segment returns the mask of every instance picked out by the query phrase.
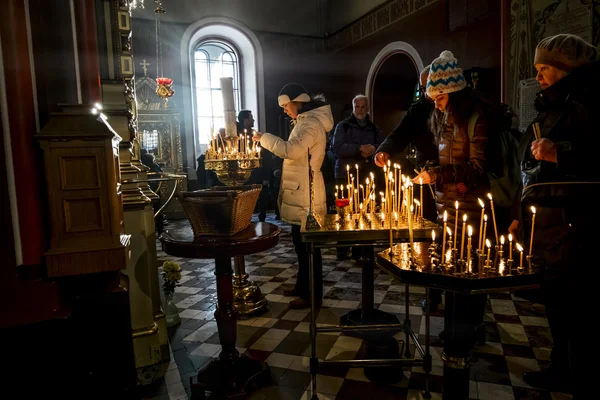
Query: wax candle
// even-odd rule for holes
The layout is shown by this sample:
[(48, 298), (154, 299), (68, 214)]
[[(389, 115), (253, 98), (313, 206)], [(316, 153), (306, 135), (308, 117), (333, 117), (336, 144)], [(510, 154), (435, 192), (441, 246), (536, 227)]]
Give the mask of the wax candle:
[(350, 181), (350, 176), (349, 169), (350, 171), (350, 167), (347, 163), (346, 167), (347, 173), (347, 182), (348, 180), (347, 185), (349, 186), (351, 182)]
[(449, 245), (448, 253), (446, 258), (448, 261), (450, 263), (452, 259), (452, 249), (450, 248), (452, 245), (452, 229), (451, 231), (450, 227), (446, 227), (447, 233), (449, 237), (448, 242), (449, 242), (448, 247)]
[(466, 228), (467, 214), (463, 214), (463, 218), (462, 233), (461, 240), (460, 259), (463, 260), (464, 260), (463, 256), (464, 252), (464, 246), (465, 234)]
[(505, 243), (505, 240), (504, 235), (501, 235), (500, 238), (500, 246), (499, 250), (502, 251), (503, 251), (503, 247)]
[(484, 214), (484, 220), (483, 235), (481, 243), (480, 251), (483, 254), (484, 251), (485, 239), (487, 231), (487, 214)]
[(487, 195), (490, 201), (491, 210), (492, 212), (493, 222), (496, 244), (498, 244), (499, 243), (495, 215), (493, 200), (491, 193), (488, 193)]
[(454, 249), (458, 248), (456, 246), (457, 234), (458, 224), (459, 224), (458, 220), (459, 206), (458, 201), (455, 201), (455, 207), (456, 211), (455, 218), (454, 224), (455, 222), (454, 231), (454, 240), (453, 247)]
[(424, 179), (420, 178), (420, 200), (421, 204), (420, 211), (420, 217), (423, 218), (423, 202), (424, 204), (423, 197), (423, 180)]
[(522, 269), (523, 269), (523, 250), (522, 246), (518, 243), (516, 245), (517, 249), (520, 253), (520, 264), (519, 268)]
[(529, 256), (532, 256), (532, 250), (534, 235), (534, 228), (536, 212), (536, 208), (533, 206), (531, 206), (532, 215), (532, 219), (531, 232), (530, 239)]
[[(359, 168), (358, 164), (355, 164), (356, 174), (356, 181), (358, 187), (360, 183), (359, 174)], [(358, 193), (359, 197), (357, 203), (361, 202), (360, 201), (360, 192)]]
[(467, 268), (468, 272), (472, 272), (471, 260), (472, 242), (472, 227), (470, 224), (468, 227), (467, 253)]
[(485, 242), (488, 249), (487, 254), (487, 259), (488, 265), (490, 261), (491, 249), (491, 243), (488, 238), (487, 240), (486, 238)]
[[(412, 258), (413, 248), (413, 233), (412, 218), (410, 214), (409, 215), (408, 225), (409, 227), (409, 237), (411, 252), (411, 256)], [(413, 209), (413, 208), (412, 204), (410, 207), (410, 211), (408, 212), (412, 213)]]
[(442, 255), (441, 253), (442, 260), (442, 264), (444, 263), (445, 259), (445, 253), (446, 239), (447, 219), (447, 212), (448, 211), (444, 210), (443, 219), (444, 224), (443, 227), (443, 231), (442, 250)]
[(479, 197), (478, 199), (479, 204), (482, 207), (481, 214), (480, 224), (479, 235), (477, 250), (478, 248), (480, 252), (481, 251), (482, 245), (483, 232), (484, 216), (485, 210), (485, 206), (483, 202)]
[(512, 238), (513, 240), (512, 234), (510, 234), (508, 235), (509, 243), (509, 260), (512, 260)]

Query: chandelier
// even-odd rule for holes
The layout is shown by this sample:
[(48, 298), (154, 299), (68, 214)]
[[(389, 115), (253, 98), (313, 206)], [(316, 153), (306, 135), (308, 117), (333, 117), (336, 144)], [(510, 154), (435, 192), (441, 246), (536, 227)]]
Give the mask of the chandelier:
[(164, 108), (167, 108), (168, 99), (174, 95), (174, 90), (172, 89), (173, 79), (164, 76), (163, 69), (161, 40), (160, 29), (160, 18), (162, 14), (166, 13), (162, 5), (162, 0), (154, 0), (157, 6), (154, 10), (156, 14), (156, 38), (157, 68), (156, 81), (157, 85), (156, 94), (164, 100)]
[(144, 7), (144, 0), (130, 0), (128, 1), (129, 9), (130, 11), (134, 9), (143, 9)]

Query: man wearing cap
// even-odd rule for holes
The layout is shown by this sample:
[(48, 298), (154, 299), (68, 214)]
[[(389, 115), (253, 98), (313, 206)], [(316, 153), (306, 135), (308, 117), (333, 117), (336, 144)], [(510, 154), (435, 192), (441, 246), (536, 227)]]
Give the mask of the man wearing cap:
[[(321, 95), (311, 96), (302, 85), (292, 83), (283, 87), (278, 97), (278, 103), (292, 120), (294, 126), (287, 141), (273, 134), (256, 132), (253, 137), (253, 141), (259, 141), (262, 147), (284, 160), (281, 181), (281, 188), (278, 199), (281, 219), (292, 224), (292, 238), (299, 263), (295, 289), (285, 291), (285, 295), (300, 297), (288, 303), (291, 310), (310, 307), (310, 288), (307, 244), (302, 242), (300, 231), (301, 223), (306, 219), (310, 201), (309, 172), (309, 158), (313, 177), (314, 196), (312, 205), (314, 211), (322, 216), (326, 214), (326, 197), (324, 180), (321, 171), (321, 166), (324, 160), (327, 140), (325, 134), (333, 128), (333, 118), (330, 106)], [(321, 306), (323, 293), (322, 272), (322, 261), (320, 249), (314, 249), (314, 270), (315, 306)]]
[[(524, 380), (530, 385), (562, 392), (572, 390), (580, 399), (585, 398), (592, 380), (584, 375), (588, 369), (583, 368), (583, 345), (579, 333), (593, 332), (589, 318), (579, 318), (575, 323), (573, 314), (594, 301), (583, 297), (593, 292), (581, 286), (589, 269), (588, 252), (597, 247), (596, 238), (588, 233), (599, 228), (600, 218), (594, 207), (600, 195), (600, 180), (597, 160), (600, 141), (597, 125), (600, 106), (597, 49), (576, 35), (561, 34), (541, 40), (537, 46), (534, 61), (538, 80), (542, 88), (535, 102), (539, 114), (523, 136), (520, 151), (523, 189), (520, 209), (522, 214), (521, 221), (526, 238), (530, 238), (533, 212), (531, 206), (535, 206), (535, 220), (532, 252), (534, 265), (540, 266), (542, 280), (541, 289), (553, 342), (550, 367), (545, 370), (525, 373)], [(514, 220), (511, 230), (516, 233), (518, 222)]]

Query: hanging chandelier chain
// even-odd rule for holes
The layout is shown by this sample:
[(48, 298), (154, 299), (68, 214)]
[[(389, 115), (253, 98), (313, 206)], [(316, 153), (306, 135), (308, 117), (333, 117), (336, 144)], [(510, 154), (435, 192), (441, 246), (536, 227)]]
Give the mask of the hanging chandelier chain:
[(155, 0), (156, 5), (155, 12), (157, 16), (156, 19), (156, 42), (157, 64), (157, 77), (163, 77), (163, 67), (161, 37), (161, 29), (160, 22), (161, 14), (164, 14), (166, 12), (162, 6), (162, 0)]

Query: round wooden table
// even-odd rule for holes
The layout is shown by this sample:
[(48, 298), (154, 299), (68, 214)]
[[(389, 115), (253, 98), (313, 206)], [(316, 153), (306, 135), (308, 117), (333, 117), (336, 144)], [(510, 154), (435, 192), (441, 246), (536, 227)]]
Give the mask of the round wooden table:
[(228, 398), (236, 397), (245, 394), (247, 387), (269, 369), (265, 363), (240, 354), (235, 347), (238, 314), (233, 305), (232, 268), (232, 258), (264, 251), (277, 246), (281, 230), (275, 225), (263, 222), (252, 222), (248, 228), (233, 236), (223, 237), (211, 236), (195, 238), (190, 226), (174, 230), (166, 230), (159, 238), (164, 252), (177, 257), (207, 259), (214, 259), (217, 291), (217, 306), (214, 314), (222, 348), (219, 358), (214, 360), (198, 373), (197, 383), (192, 385), (192, 397), (204, 398), (204, 392), (207, 390), (220, 392)]

